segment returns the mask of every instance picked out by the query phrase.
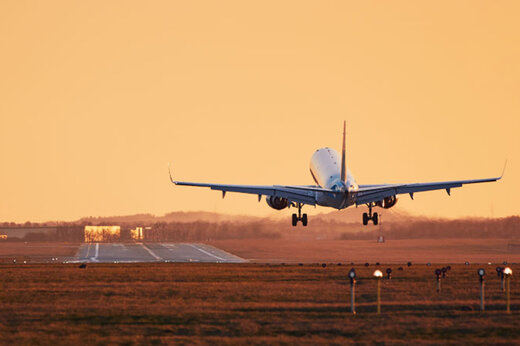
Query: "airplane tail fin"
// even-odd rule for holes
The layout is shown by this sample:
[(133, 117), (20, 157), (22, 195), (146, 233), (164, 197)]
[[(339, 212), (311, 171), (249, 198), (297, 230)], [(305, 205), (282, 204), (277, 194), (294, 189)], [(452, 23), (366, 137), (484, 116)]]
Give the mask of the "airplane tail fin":
[(346, 121), (344, 121), (343, 136), (342, 149), (342, 153), (341, 172), (341, 179), (344, 183), (346, 180)]

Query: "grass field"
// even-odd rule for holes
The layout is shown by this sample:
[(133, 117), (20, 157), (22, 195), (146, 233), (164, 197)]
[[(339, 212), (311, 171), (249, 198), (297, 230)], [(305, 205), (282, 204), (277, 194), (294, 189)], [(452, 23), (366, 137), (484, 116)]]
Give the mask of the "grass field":
[(24, 261), (31, 262), (49, 263), (53, 262), (52, 258), (58, 258), (58, 260), (73, 257), (76, 253), (80, 245), (79, 243), (40, 242), (0, 242), (0, 263), (12, 263), (15, 258), (19, 264)]
[[(493, 265), (487, 266), (487, 312), (478, 312), (478, 286), (477, 265), (453, 265), (439, 295), (435, 291), (434, 266), (413, 265), (400, 271), (393, 265), (393, 278), (382, 282), (382, 315), (375, 314), (375, 283), (371, 275), (376, 266), (356, 266), (359, 278), (357, 288), (357, 316), (349, 313), (349, 284), (346, 277), (351, 265), (328, 264), (325, 268), (317, 264), (292, 265), (246, 264), (89, 264), (86, 269), (79, 269), (77, 265), (52, 264), (0, 265), (1, 281), (0, 337), (3, 344), (48, 344), (217, 343), (261, 344), (266, 343), (310, 344), (321, 343), (403, 343), (410, 344), (469, 343), (520, 344), (520, 280), (512, 277), (512, 314), (504, 314), (505, 300)], [(520, 265), (513, 265), (514, 275), (519, 275)]]
[(282, 262), (291, 263), (325, 261), (335, 261), (362, 263), (368, 262), (401, 263), (411, 261), (415, 263), (461, 263), (516, 262), (520, 262), (520, 251), (512, 252), (508, 246), (511, 240), (505, 239), (424, 239), (402, 240), (388, 240), (384, 243), (378, 243), (374, 240), (281, 240), (259, 239), (257, 240), (230, 240), (210, 241), (209, 244), (254, 262)]

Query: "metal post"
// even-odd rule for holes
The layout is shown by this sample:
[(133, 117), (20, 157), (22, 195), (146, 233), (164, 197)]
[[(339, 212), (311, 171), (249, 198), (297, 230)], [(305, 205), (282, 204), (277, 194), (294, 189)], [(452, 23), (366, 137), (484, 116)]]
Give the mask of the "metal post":
[(381, 299), (380, 295), (381, 287), (381, 280), (379, 277), (377, 280), (377, 314), (380, 314), (381, 312)]
[(349, 271), (349, 275), (348, 275), (350, 279), (351, 289), (350, 293), (351, 297), (351, 312), (352, 314), (356, 314), (355, 307), (355, 292), (356, 276), (355, 269), (353, 268)]
[(501, 289), (503, 293), (505, 291), (504, 280), (504, 275), (502, 271), (501, 276)]
[(436, 289), (437, 293), (440, 293), (441, 291), (441, 273), (442, 273), (441, 269), (436, 269), (435, 272), (437, 284)]
[(484, 279), (483, 277), (480, 277), (480, 310), (483, 311), (485, 310), (484, 295), (485, 294), (484, 292), (485, 288)]
[(510, 306), (510, 279), (509, 275), (507, 275), (505, 281), (506, 279), (506, 311), (507, 313), (511, 313)]
[(350, 292), (351, 298), (351, 312), (352, 314), (356, 314), (355, 305), (355, 283), (356, 283), (355, 279), (351, 279), (351, 288)]

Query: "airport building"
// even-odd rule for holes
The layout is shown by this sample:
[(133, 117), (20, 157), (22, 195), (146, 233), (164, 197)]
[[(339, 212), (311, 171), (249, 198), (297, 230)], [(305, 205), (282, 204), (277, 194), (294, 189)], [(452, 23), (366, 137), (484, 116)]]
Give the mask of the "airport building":
[(84, 243), (97, 242), (106, 242), (121, 241), (121, 226), (85, 226), (84, 231)]
[(107, 225), (95, 226), (89, 225), (85, 226), (73, 225), (65, 225), (63, 226), (20, 226), (0, 227), (0, 242), (14, 242), (18, 241), (31, 242), (83, 242), (87, 243), (110, 242), (128, 242), (150, 240), (151, 227), (136, 227), (132, 228), (115, 225)]
[(115, 225), (111, 226), (85, 226), (84, 231), (84, 242), (88, 243), (95, 242), (102, 242), (135, 241), (142, 241), (145, 239), (147, 231), (151, 230), (151, 227), (136, 227), (132, 229), (124, 228), (122, 229), (120, 226)]

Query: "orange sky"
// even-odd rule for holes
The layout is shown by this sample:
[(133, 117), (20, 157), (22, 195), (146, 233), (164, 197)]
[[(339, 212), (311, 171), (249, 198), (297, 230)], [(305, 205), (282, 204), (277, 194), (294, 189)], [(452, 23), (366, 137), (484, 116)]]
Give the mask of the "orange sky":
[[(203, 210), (237, 214), (272, 215), (291, 212), (273, 210), (254, 196), (229, 194), (223, 202), (220, 193), (204, 189), (172, 187), (167, 176), (167, 162), (172, 162), (176, 177), (180, 180), (246, 184), (313, 184), (308, 165), (314, 149), (327, 145), (340, 149), (343, 118), (348, 122), (348, 164), (360, 184), (428, 181), (499, 176), (505, 159), (510, 160), (503, 182), (455, 189), (449, 198), (444, 191), (416, 194), (414, 202), (404, 195), (395, 207), (418, 214), (438, 216), (504, 216), (519, 213), (520, 176), (520, 30), (518, 1), (381, 1), (295, 2), (265, 1), (8, 1), (0, 1), (0, 221), (38, 221), (147, 212), (161, 214), (171, 211)], [(309, 214), (327, 209), (307, 207)]]

